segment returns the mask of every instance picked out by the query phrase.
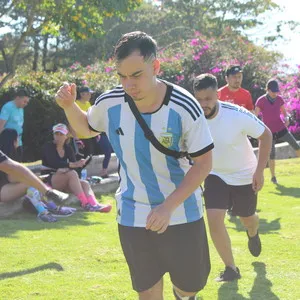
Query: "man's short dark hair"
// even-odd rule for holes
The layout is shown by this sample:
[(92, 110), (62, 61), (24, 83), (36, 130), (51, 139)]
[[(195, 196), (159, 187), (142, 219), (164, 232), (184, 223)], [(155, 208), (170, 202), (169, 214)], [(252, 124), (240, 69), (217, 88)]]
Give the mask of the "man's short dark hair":
[(124, 59), (130, 55), (135, 51), (140, 51), (141, 56), (143, 56), (145, 60), (151, 57), (151, 56), (156, 57), (157, 47), (157, 43), (152, 37), (145, 33), (140, 31), (134, 31), (136, 32), (131, 32), (123, 35), (117, 43), (115, 47), (115, 51), (114, 52), (116, 60), (119, 61)]
[(15, 97), (30, 97), (30, 94), (28, 90), (24, 88), (18, 88), (15, 93)]
[(204, 90), (209, 88), (217, 90), (218, 88), (218, 84), (217, 79), (214, 75), (207, 73), (206, 74), (202, 74), (198, 76), (194, 79), (193, 86), (194, 91)]

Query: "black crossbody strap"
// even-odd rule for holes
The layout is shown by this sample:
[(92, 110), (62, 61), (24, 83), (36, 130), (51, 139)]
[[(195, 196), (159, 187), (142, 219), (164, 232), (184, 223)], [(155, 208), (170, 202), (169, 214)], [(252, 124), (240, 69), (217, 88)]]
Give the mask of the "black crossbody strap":
[(177, 159), (187, 157), (188, 159), (188, 152), (181, 152), (169, 149), (162, 145), (157, 139), (153, 133), (151, 129), (150, 129), (138, 110), (134, 102), (131, 97), (130, 97), (126, 94), (125, 96), (131, 110), (137, 121), (141, 127), (147, 140), (149, 140), (154, 147), (159, 151), (165, 155), (174, 157)]

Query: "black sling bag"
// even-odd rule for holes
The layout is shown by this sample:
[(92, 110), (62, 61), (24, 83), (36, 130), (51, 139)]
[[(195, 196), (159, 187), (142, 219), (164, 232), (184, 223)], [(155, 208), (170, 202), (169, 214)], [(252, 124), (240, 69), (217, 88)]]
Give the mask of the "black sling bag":
[(177, 159), (183, 158), (185, 157), (190, 160), (190, 158), (188, 152), (181, 152), (167, 148), (160, 143), (155, 136), (152, 131), (148, 126), (147, 124), (141, 115), (135, 104), (133, 100), (129, 95), (125, 94), (126, 99), (132, 112), (143, 131), (146, 138), (146, 139), (150, 141), (153, 146), (160, 152), (168, 156), (171, 156)]

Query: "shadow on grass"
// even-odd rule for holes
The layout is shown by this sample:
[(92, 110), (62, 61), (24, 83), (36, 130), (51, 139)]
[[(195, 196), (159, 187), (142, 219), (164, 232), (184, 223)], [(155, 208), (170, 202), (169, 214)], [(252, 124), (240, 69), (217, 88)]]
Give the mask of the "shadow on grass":
[[(88, 213), (79, 211), (69, 217), (57, 218), (57, 222), (53, 223), (48, 223), (40, 221), (37, 221), (36, 214), (26, 213), (22, 212), (18, 214), (14, 215), (9, 218), (3, 219), (0, 220), (0, 237), (10, 237), (15, 238), (15, 233), (22, 230), (29, 231), (37, 231), (47, 229), (62, 229), (67, 228), (73, 226), (90, 226), (102, 224), (106, 223), (99, 221), (95, 222), (88, 220)], [(99, 218), (100, 220), (100, 213)]]
[(275, 300), (279, 300), (280, 298), (273, 293), (271, 289), (273, 285), (271, 281), (266, 277), (267, 273), (265, 264), (261, 262), (253, 262), (252, 264), (254, 268), (254, 270), (257, 274), (254, 283), (250, 292), (249, 291), (250, 299), (262, 299)]
[(9, 272), (0, 274), (0, 280), (4, 280), (10, 278), (18, 277), (34, 273), (46, 270), (51, 270), (62, 271), (64, 270), (62, 266), (59, 264), (54, 262), (50, 262), (52, 263), (45, 264), (37, 267), (24, 270), (20, 271), (13, 272)]
[(286, 196), (294, 197), (298, 199), (300, 198), (300, 187), (286, 187), (280, 184), (277, 184), (276, 187), (276, 193), (275, 191), (271, 191), (271, 193), (273, 193), (277, 195)]
[(273, 293), (271, 289), (272, 285), (273, 285), (271, 281), (266, 277), (267, 272), (266, 271), (266, 265), (261, 262), (253, 262), (252, 264), (256, 273), (256, 277), (254, 281), (253, 285), (249, 293), (249, 298), (242, 295), (238, 293), (238, 281), (224, 283), (218, 290), (218, 300), (266, 300), (264, 299), (273, 300), (279, 300), (280, 298)]
[[(273, 233), (281, 229), (280, 220), (282, 218), (277, 218), (269, 222), (268, 221), (267, 219), (260, 219), (259, 222), (259, 233), (262, 234), (268, 234)], [(232, 216), (227, 220), (231, 223), (234, 224), (235, 227), (230, 226), (230, 225), (226, 227), (234, 229), (239, 232), (245, 232), (245, 229), (240, 220), (238, 217), (232, 217)]]

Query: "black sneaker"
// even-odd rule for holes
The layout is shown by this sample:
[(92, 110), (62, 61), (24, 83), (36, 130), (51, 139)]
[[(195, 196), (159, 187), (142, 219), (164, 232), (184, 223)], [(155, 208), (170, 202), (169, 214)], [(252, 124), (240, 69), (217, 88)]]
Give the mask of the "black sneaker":
[(239, 269), (236, 266), (236, 271), (230, 267), (226, 266), (225, 270), (224, 271), (220, 273), (219, 278), (218, 276), (215, 280), (218, 282), (220, 282), (227, 281), (225, 282), (232, 281), (238, 279), (242, 278), (241, 277)]
[(248, 242), (248, 248), (250, 252), (254, 257), (258, 257), (260, 255), (262, 248), (260, 238), (258, 232), (257, 233), (255, 236), (251, 237), (249, 235), (247, 230)]
[(275, 176), (274, 175), (271, 179), (271, 182), (275, 184), (278, 184), (277, 180)]

